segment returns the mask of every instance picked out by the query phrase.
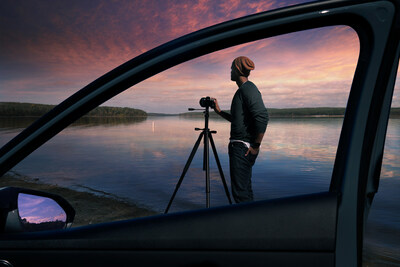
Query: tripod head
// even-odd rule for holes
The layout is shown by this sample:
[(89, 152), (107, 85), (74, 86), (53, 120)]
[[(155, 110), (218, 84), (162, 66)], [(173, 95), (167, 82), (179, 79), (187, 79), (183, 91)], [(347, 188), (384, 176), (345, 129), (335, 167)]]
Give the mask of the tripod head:
[(209, 113), (209, 108), (215, 108), (215, 104), (214, 99), (213, 99), (208, 96), (206, 97), (202, 97), (199, 101), (200, 106), (204, 108), (205, 109), (202, 109), (188, 108), (189, 111), (202, 110), (204, 111), (206, 117)]
[[(205, 108), (188, 108), (189, 111), (199, 110), (203, 110), (204, 116), (204, 129), (196, 128), (195, 127), (195, 131), (203, 130), (208, 132), (211, 130), (209, 129), (208, 128), (208, 118), (210, 117), (210, 113), (209, 108), (211, 107), (207, 105)], [(216, 133), (216, 131), (213, 131), (213, 133)]]
[(215, 108), (215, 99), (212, 98), (208, 96), (206, 97), (202, 97), (199, 101), (200, 106), (206, 109), (199, 109), (191, 108), (187, 109), (190, 111), (199, 110), (206, 110), (204, 111), (208, 112), (209, 108)]

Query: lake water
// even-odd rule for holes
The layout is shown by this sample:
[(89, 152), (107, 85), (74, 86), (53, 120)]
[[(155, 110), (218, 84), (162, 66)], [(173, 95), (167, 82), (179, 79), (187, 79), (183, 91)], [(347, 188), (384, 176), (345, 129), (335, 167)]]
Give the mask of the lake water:
[[(12, 171), (48, 183), (56, 184), (78, 190), (111, 194), (117, 197), (160, 212), (164, 211), (179, 179), (185, 164), (200, 132), (194, 131), (195, 127), (204, 127), (204, 118), (183, 118), (175, 117), (149, 117), (144, 120), (112, 119), (83, 119), (63, 131), (16, 166)], [(253, 188), (256, 200), (269, 199), (324, 191), (328, 190), (342, 122), (341, 118), (274, 119), (270, 120), (259, 156), (253, 170)], [(372, 248), (381, 254), (400, 261), (400, 119), (390, 119), (379, 190), (376, 196), (369, 216), (365, 237), (366, 247)], [(205, 187), (205, 174), (203, 170), (203, 144), (201, 144), (170, 209), (171, 212), (205, 207), (206, 200)], [(229, 135), (229, 123), (219, 119), (211, 119), (209, 128), (218, 132), (213, 136), (228, 185), (230, 187), (227, 147)], [(211, 206), (227, 205), (228, 203), (213, 155), (210, 149), (211, 189)], [(0, 145), (4, 144), (30, 123), (30, 119), (0, 119)]]

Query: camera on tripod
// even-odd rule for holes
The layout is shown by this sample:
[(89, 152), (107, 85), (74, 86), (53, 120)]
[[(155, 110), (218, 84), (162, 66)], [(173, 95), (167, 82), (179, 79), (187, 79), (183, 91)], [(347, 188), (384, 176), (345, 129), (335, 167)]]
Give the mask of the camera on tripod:
[(213, 99), (212, 99), (208, 96), (206, 97), (204, 97), (200, 99), (199, 103), (201, 107), (205, 107), (206, 108), (208, 107), (215, 108), (215, 103)]
[[(187, 161), (174, 191), (164, 213), (168, 213), (170, 207), (189, 167), (193, 159), (202, 139), (204, 138), (203, 170), (206, 172), (206, 207), (209, 208), (210, 206), (210, 178), (209, 155), (209, 142), (211, 145), (218, 168), (225, 191), (227, 197), (230, 204), (232, 204), (232, 199), (231, 201), (230, 195), (219, 159), (214, 141), (212, 135), (216, 133), (216, 131), (212, 131), (208, 128), (209, 114), (209, 107), (215, 108), (215, 101), (208, 96), (200, 99), (199, 103), (201, 107), (205, 108), (204, 114), (205, 122), (205, 126), (203, 129), (195, 128), (195, 131), (202, 130), (199, 136)], [(188, 108), (189, 111), (198, 110), (193, 108)]]

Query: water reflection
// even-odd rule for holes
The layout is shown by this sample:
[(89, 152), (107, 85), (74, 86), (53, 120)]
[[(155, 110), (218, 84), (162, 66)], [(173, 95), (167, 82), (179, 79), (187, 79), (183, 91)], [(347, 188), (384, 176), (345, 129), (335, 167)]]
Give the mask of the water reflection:
[[(57, 184), (86, 192), (89, 188), (109, 193), (131, 201), (139, 205), (163, 212), (169, 200), (199, 133), (193, 128), (204, 127), (204, 118), (156, 117), (149, 117), (145, 120), (101, 119), (85, 118), (64, 130), (18, 165), (12, 170), (48, 183)], [(342, 122), (342, 118), (282, 119), (271, 118), (261, 150), (253, 171), (253, 187), (256, 200), (273, 198), (328, 190)], [(400, 187), (400, 119), (390, 119), (388, 129), (379, 191), (374, 200), (366, 231), (366, 240), (371, 243), (383, 240), (392, 248), (397, 246), (400, 235), (400, 194), (398, 194)], [(205, 175), (202, 169), (202, 145), (193, 161), (172, 205), (170, 212), (205, 207)], [(229, 172), (227, 147), (230, 129), (228, 121), (210, 118), (210, 130), (216, 130), (218, 134), (213, 135), (224, 172), (229, 186)], [(224, 205), (228, 204), (214, 159), (210, 156), (211, 180), (211, 206)], [(0, 130), (0, 145), (9, 140), (28, 122), (25, 118), (20, 121), (3, 120)], [(381, 233), (381, 239), (376, 238)]]
[(37, 118), (31, 117), (17, 117), (19, 118), (11, 117), (1, 117), (0, 120), (0, 132), (17, 132), (22, 130), (27, 127), (34, 122)]
[(300, 157), (312, 161), (326, 161), (333, 162), (336, 152), (340, 130), (342, 123), (342, 119), (311, 118), (309, 119), (278, 119), (272, 120), (268, 128), (266, 138), (266, 152), (273, 154), (271, 157), (279, 157), (284, 156), (294, 158)]
[[(166, 199), (172, 191), (199, 134), (194, 128), (204, 126), (204, 118), (156, 117), (148, 117), (147, 119), (99, 118), (83, 118), (66, 129), (15, 167), (15, 171), (53, 183), (74, 187), (84, 185), (125, 197), (158, 210), (162, 210)], [(257, 200), (327, 190), (329, 184), (342, 122), (342, 118), (280, 119), (272, 118), (269, 124), (260, 155), (254, 168), (254, 188)], [(383, 179), (400, 176), (399, 163), (399, 152), (400, 120), (391, 120), (386, 146), (382, 175)], [(201, 145), (187, 176), (194, 177), (190, 182), (186, 177), (181, 196), (184, 202), (189, 202), (192, 207), (203, 207), (203, 201), (192, 195), (203, 194), (202, 148)], [(230, 129), (228, 121), (211, 118), (209, 128), (218, 132), (213, 135), (224, 172), (229, 181), (229, 172), (227, 150)], [(3, 129), (12, 130), (13, 124), (17, 128), (26, 123), (26, 118), (18, 122), (4, 122), (0, 141), (4, 142), (13, 135)], [(212, 156), (210, 162), (211, 171), (218, 177), (217, 167)], [(225, 204), (223, 194), (214, 200), (214, 204)], [(215, 189), (218, 193), (222, 188), (217, 184)]]
[[(111, 127), (117, 125), (128, 125), (140, 123), (146, 120), (146, 117), (82, 117), (68, 127), (76, 127), (81, 126), (90, 127), (98, 125), (102, 125)], [(36, 121), (39, 117), (0, 117), (0, 132), (4, 132), (17, 133), (29, 126)]]
[(102, 125), (110, 127), (117, 125), (130, 125), (140, 123), (146, 121), (147, 117), (82, 117), (72, 124), (70, 127), (81, 126), (90, 127), (98, 125)]
[[(149, 117), (145, 120), (100, 119), (84, 118), (63, 131), (15, 167), (15, 171), (31, 176), (39, 178), (43, 181), (78, 188), (82, 185), (130, 199), (134, 202), (162, 211), (173, 190), (199, 134), (195, 127), (204, 127), (204, 118), (156, 117)], [(323, 191), (328, 189), (342, 119), (306, 119), (302, 120), (282, 119), (271, 119), (260, 155), (254, 168), (254, 177), (253, 181), (256, 199), (264, 199), (304, 193)], [(202, 145), (193, 161), (175, 201), (181, 200), (183, 206), (175, 205), (174, 209), (199, 208), (204, 206), (204, 173), (202, 169)], [(229, 171), (227, 149), (230, 127), (226, 120), (210, 119), (210, 130), (216, 130), (217, 134), (213, 135), (224, 172), (229, 183)], [(212, 188), (212, 205), (223, 205), (227, 203), (214, 158), (210, 157)]]

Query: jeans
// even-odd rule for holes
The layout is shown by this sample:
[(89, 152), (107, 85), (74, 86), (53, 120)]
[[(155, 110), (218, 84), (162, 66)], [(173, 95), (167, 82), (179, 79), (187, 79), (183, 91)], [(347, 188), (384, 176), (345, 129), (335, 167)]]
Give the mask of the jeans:
[(230, 170), (231, 182), (232, 194), (234, 199), (236, 203), (251, 201), (253, 201), (253, 194), (251, 181), (252, 173), (252, 167), (254, 164), (258, 155), (259, 154), (254, 155), (250, 153), (246, 156), (245, 155), (248, 149), (243, 143), (237, 142), (230, 143), (228, 148), (229, 154)]

